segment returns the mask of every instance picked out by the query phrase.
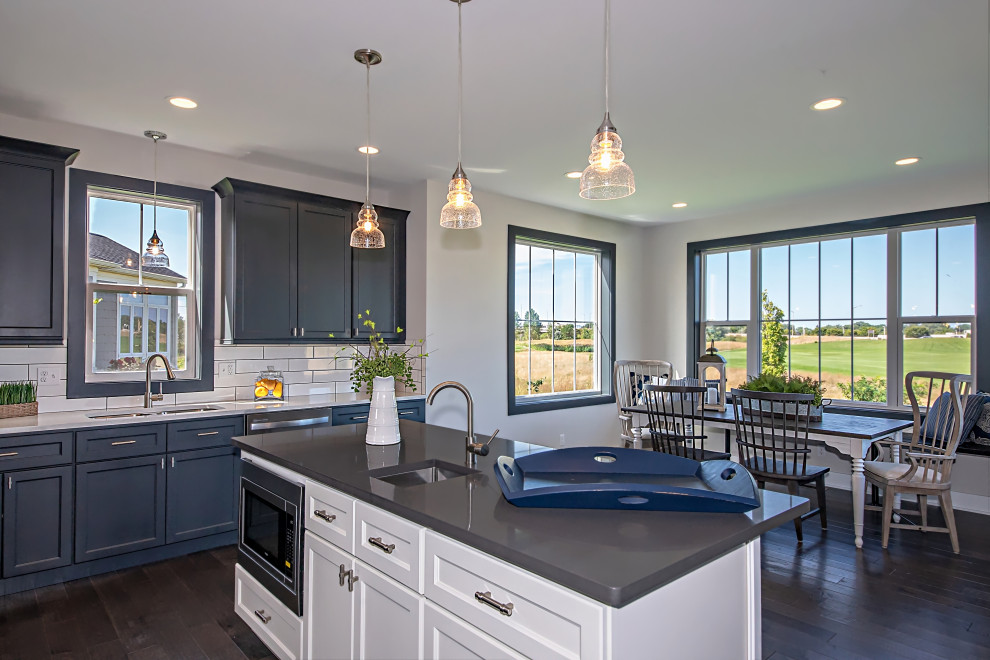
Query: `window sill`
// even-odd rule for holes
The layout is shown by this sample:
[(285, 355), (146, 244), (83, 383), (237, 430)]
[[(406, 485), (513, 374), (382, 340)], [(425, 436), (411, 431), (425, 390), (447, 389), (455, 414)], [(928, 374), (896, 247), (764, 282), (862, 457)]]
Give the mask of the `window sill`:
[(567, 396), (552, 396), (520, 400), (516, 399), (510, 399), (508, 407), (508, 415), (515, 415), (589, 406), (615, 404), (615, 395), (593, 394), (595, 395)]

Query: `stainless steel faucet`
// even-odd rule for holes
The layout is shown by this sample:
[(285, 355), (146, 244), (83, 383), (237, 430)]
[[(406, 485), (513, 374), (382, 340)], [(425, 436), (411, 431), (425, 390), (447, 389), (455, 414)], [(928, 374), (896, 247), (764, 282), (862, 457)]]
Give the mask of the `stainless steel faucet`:
[(432, 405), (437, 394), (444, 389), (452, 388), (458, 390), (465, 396), (467, 404), (467, 427), (466, 446), (467, 462), (473, 466), (477, 464), (477, 455), (486, 456), (489, 452), (489, 445), (499, 431), (494, 432), (486, 444), (476, 442), (473, 426), (474, 422), (474, 408), (473, 399), (467, 388), (461, 383), (454, 381), (444, 381), (433, 388), (427, 398), (427, 403)]
[(160, 401), (164, 398), (162, 393), (151, 395), (151, 368), (154, 361), (157, 357), (161, 359), (165, 367), (168, 380), (175, 380), (175, 375), (171, 366), (166, 356), (160, 353), (155, 353), (148, 358), (146, 362), (146, 387), (144, 397), (144, 407), (148, 409), (152, 408), (152, 401)]

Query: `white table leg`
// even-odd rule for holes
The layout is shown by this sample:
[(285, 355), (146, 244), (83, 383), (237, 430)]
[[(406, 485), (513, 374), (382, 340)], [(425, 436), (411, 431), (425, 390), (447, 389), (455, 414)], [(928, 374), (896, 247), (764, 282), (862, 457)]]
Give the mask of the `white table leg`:
[[(901, 453), (899, 444), (894, 444), (892, 447), (892, 461), (895, 463), (900, 463)], [(893, 509), (901, 509), (901, 494), (898, 492), (894, 497)], [(898, 443), (902, 441), (903, 432), (896, 432), (893, 437), (893, 440)], [(894, 522), (898, 523), (901, 522), (901, 517), (896, 513), (892, 516)], [(886, 497), (888, 493), (884, 493), (884, 497)]]
[(856, 548), (862, 548), (863, 544), (864, 516), (865, 496), (865, 488), (866, 482), (864, 472), (864, 458), (852, 457), (852, 488), (855, 542)]

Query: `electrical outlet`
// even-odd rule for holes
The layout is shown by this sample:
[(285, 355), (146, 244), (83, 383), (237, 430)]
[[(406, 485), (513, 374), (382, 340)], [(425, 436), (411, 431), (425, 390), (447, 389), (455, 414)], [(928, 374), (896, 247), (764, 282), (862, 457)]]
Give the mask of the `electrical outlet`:
[(38, 385), (49, 385), (56, 384), (59, 379), (58, 371), (56, 369), (42, 367), (38, 369)]
[(559, 434), (559, 446), (562, 447), (566, 446), (566, 438), (564, 433)]
[(219, 370), (219, 376), (235, 376), (235, 361), (224, 361), (220, 363)]
[(821, 445), (817, 447), (817, 456), (822, 457), (824, 457), (826, 452), (825, 447), (824, 445)]

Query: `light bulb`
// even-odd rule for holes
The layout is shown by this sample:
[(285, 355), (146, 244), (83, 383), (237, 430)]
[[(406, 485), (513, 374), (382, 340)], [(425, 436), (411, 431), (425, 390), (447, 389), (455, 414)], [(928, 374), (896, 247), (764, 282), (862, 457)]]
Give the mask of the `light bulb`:
[(634, 176), (630, 167), (624, 163), (621, 139), (607, 118), (591, 142), (591, 153), (588, 159), (589, 165), (581, 175), (580, 196), (587, 199), (598, 200), (616, 199), (628, 196), (635, 192)]
[(385, 247), (385, 240), (383, 232), (379, 229), (378, 214), (371, 202), (365, 202), (358, 215), (357, 225), (352, 232), (349, 245), (356, 248), (377, 249)]

